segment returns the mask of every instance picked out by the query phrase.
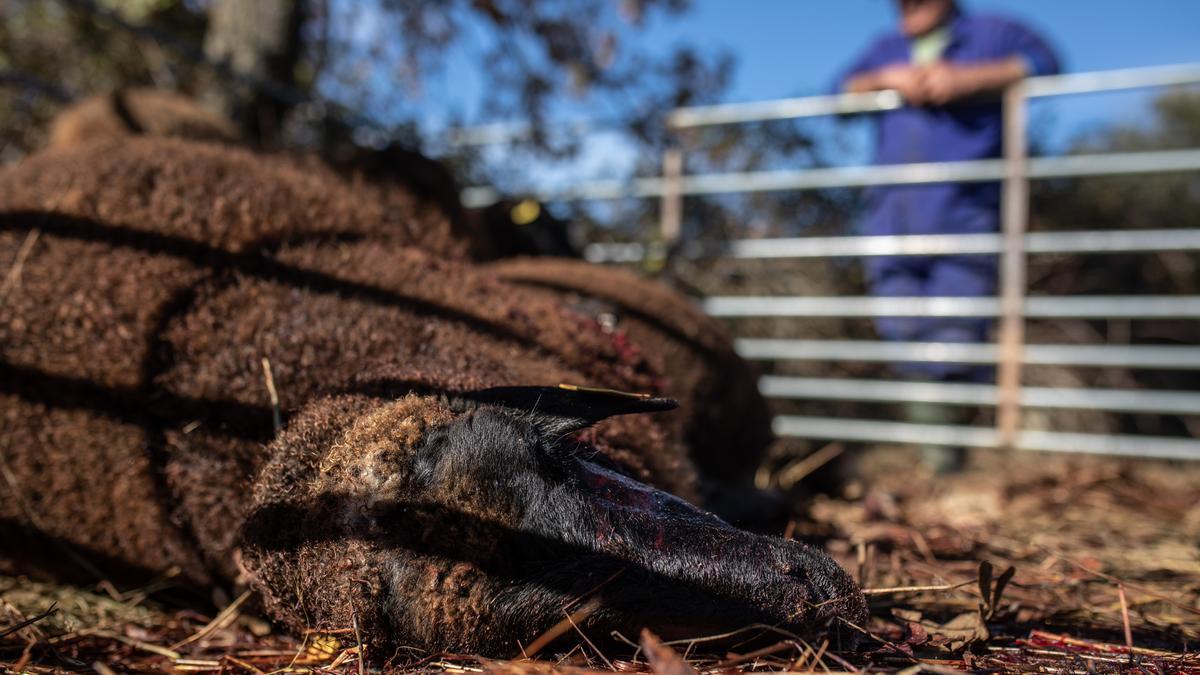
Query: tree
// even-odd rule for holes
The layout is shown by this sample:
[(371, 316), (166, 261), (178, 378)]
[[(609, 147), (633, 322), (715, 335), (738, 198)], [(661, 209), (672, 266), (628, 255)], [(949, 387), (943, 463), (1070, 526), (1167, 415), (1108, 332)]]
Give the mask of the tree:
[[(394, 137), (420, 133), (421, 92), (430, 81), (444, 75), (447, 55), (469, 43), (477, 50), (475, 67), (484, 81), (478, 107), (485, 118), (528, 121), (533, 129), (532, 146), (543, 152), (569, 152), (571, 147), (553, 147), (545, 131), (549, 117), (565, 108), (604, 110), (606, 119), (644, 140), (651, 136), (658, 112), (666, 106), (713, 100), (725, 86), (732, 61), (725, 56), (708, 57), (685, 45), (660, 55), (638, 45), (639, 33), (653, 17), (673, 18), (688, 9), (686, 0), (451, 0), (434, 3), (415, 0), (340, 1), (336, 0), (269, 0), (251, 3), (223, 0), (21, 0), (0, 8), (0, 67), (8, 75), (2, 101), (24, 109), (20, 120), (1, 119), (12, 155), (37, 146), (37, 129), (53, 108), (35, 88), (18, 86), (17, 75), (25, 82), (43, 82), (76, 97), (123, 85), (150, 84), (194, 93), (208, 86), (224, 109), (244, 115), (248, 129), (260, 135), (279, 133), (282, 144), (321, 148), (350, 140), (374, 146)], [(251, 108), (261, 117), (264, 97), (271, 99), (270, 125), (246, 113)]]
[(277, 83), (280, 88), (295, 89), (295, 71), (300, 52), (300, 30), (303, 20), (303, 3), (299, 0), (256, 0), (250, 3), (239, 0), (212, 0), (207, 16), (208, 24), (204, 41), (204, 54), (210, 62), (219, 64), (242, 79), (232, 82), (217, 79), (207, 88), (206, 97), (229, 118), (237, 120), (250, 138), (257, 138), (261, 144), (268, 145), (279, 135), (284, 117), (298, 100), (290, 100), (284, 95), (273, 96), (262, 83)]

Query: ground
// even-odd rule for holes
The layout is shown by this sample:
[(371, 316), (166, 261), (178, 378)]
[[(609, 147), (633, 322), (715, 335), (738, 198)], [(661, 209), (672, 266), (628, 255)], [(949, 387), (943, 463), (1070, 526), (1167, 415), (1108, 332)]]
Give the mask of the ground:
[[(808, 498), (786, 534), (820, 542), (859, 577), (871, 600), (871, 623), (844, 629), (868, 635), (856, 651), (840, 650), (836, 644), (804, 644), (781, 634), (753, 652), (735, 646), (713, 654), (703, 641), (660, 645), (652, 635), (642, 636), (642, 650), (595, 646), (569, 625), (565, 638), (545, 649), (532, 661), (490, 662), (464, 656), (397, 653), (391, 660), (393, 668), (434, 672), (546, 672), (583, 669), (665, 673), (758, 671), (1053, 672), (1200, 672), (1200, 465), (997, 452), (978, 453), (965, 473), (947, 477), (925, 475), (907, 450), (889, 449), (862, 455), (863, 478), (836, 497)], [(0, 671), (88, 670), (103, 673), (127, 670), (166, 670), (219, 672), (327, 669), (360, 672), (355, 634), (282, 636), (251, 613), (252, 598), (216, 599), (225, 610), (210, 617), (161, 602), (152, 588), (119, 591), (106, 585), (82, 588), (49, 585), (15, 577), (0, 577)], [(811, 465), (782, 466), (790, 483)], [(763, 628), (746, 630), (763, 644)], [(830, 446), (824, 456), (837, 455), (841, 447)]]

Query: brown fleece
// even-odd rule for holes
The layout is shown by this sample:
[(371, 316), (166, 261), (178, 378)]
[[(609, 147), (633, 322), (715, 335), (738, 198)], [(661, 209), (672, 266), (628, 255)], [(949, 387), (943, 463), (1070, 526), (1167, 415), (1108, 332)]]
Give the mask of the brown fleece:
[(195, 247), (211, 247), (234, 253), (250, 253), (297, 238), (379, 238), (421, 248), (445, 257), (462, 258), (464, 246), (454, 237), (446, 220), (416, 214), (404, 193), (389, 193), (366, 186), (352, 186), (314, 163), (300, 167), (285, 158), (254, 155), (250, 151), (179, 139), (135, 137), (48, 150), (25, 160), (18, 166), (0, 171), (0, 190), (6, 210), (44, 211), (97, 220), (126, 232), (129, 238), (190, 246), (199, 255), (208, 255)]
[[(324, 182), (342, 182), (361, 197), (378, 201), (385, 211), (408, 215), (410, 219), (450, 231), (455, 239), (470, 240), (455, 179), (444, 165), (415, 151), (390, 146), (383, 150), (359, 149), (350, 157), (333, 160), (306, 153), (287, 153), (259, 155), (263, 163), (287, 167), (294, 172), (313, 176)], [(191, 98), (173, 92), (147, 88), (128, 88), (89, 98), (60, 112), (51, 123), (48, 147), (67, 147), (91, 142), (127, 139), (134, 136), (165, 137), (230, 144), (240, 143), (240, 135), (231, 121), (208, 111)], [(464, 243), (457, 247), (465, 252), (468, 244)]]
[(575, 260), (546, 258), (519, 258), (492, 263), (485, 267), (507, 281), (537, 291), (584, 311), (615, 316), (615, 329), (658, 361), (665, 375), (664, 393), (682, 402), (680, 414), (674, 418), (675, 432), (686, 439), (694, 460), (704, 473), (719, 480), (745, 480), (762, 459), (773, 438), (770, 429), (770, 412), (758, 389), (755, 369), (734, 352), (732, 340), (719, 322), (700, 311), (691, 301), (664, 285), (618, 268), (606, 267)]
[[(107, 572), (158, 573), (176, 564), (198, 584), (232, 580), (238, 573), (238, 532), (253, 500), (302, 506), (327, 488), (353, 492), (346, 463), (354, 459), (357, 478), (446, 419), (442, 395), (487, 387), (567, 383), (656, 392), (662, 376), (638, 350), (552, 299), (439, 256), (455, 249), (438, 220), (414, 220), (397, 200), (392, 213), (324, 176), (311, 176), (238, 150), (179, 140), (135, 139), (46, 152), (0, 171), (0, 260), (14, 264), (0, 286), (0, 469), (0, 538), (8, 555), (35, 543), (61, 559), (63, 546)], [(365, 626), (383, 625), (391, 609), (376, 601), (382, 584), (373, 542), (326, 539), (306, 540), (298, 557), (263, 548), (251, 552), (248, 573), (275, 617), (293, 626), (345, 627), (353, 614)], [(607, 420), (596, 429), (598, 449), (635, 476), (694, 501), (696, 476), (680, 445), (654, 416)], [(472, 606), (456, 599), (478, 571), (457, 567), (434, 573), (427, 589), (404, 589), (466, 621)], [(268, 358), (285, 427), (277, 437), (262, 362)], [(275, 529), (282, 538), (304, 529), (283, 519)], [(302, 526), (329, 534), (328, 522), (309, 519)], [(445, 625), (421, 624), (437, 639)]]
[(205, 141), (232, 143), (237, 142), (239, 134), (234, 124), (229, 120), (204, 108), (191, 98), (172, 92), (149, 88), (126, 88), (87, 98), (64, 109), (52, 121), (49, 136), (49, 146), (56, 147), (73, 145), (95, 141), (141, 135), (152, 136), (166, 136)]

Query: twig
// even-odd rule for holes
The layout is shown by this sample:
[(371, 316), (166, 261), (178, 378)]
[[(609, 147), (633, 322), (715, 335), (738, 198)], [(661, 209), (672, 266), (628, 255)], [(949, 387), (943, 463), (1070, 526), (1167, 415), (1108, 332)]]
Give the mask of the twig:
[(763, 648), (740, 655), (730, 657), (716, 665), (717, 668), (726, 668), (762, 657), (772, 655), (790, 649), (798, 649), (802, 646), (794, 641), (786, 640)]
[(352, 624), (356, 641), (356, 648), (358, 659), (358, 671), (359, 675), (363, 675), (364, 671), (365, 649), (363, 645), (358, 622), (356, 609), (353, 600), (353, 596), (351, 596)]
[(1109, 574), (1094, 570), (1083, 564), (1059, 553), (1047, 546), (1038, 544), (1033, 544), (1038, 548), (1088, 574), (1137, 591), (1147, 596), (1166, 603), (1191, 614), (1200, 615), (1200, 608), (1189, 606), (1165, 595), (1153, 592), (1140, 585), (1134, 584)]
[(226, 655), (224, 658), (245, 669), (259, 675), (266, 675), (262, 670), (247, 662), (241, 660), (231, 655)]
[[(641, 646), (653, 673), (657, 675), (697, 675), (697, 671), (673, 649), (662, 642), (656, 635), (647, 628), (643, 628), (641, 634)], [(609, 663), (610, 670), (613, 667)]]
[(882, 637), (872, 633), (843, 617), (837, 617), (838, 621), (847, 626), (889, 647), (899, 655), (914, 662), (918, 662), (915, 658), (894, 643)]
[(862, 671), (854, 666), (834, 652), (828, 652), (826, 655), (838, 663), (846, 672), (857, 673)]
[(215, 632), (224, 628), (236, 618), (239, 607), (251, 596), (251, 590), (246, 590), (236, 599), (221, 611), (207, 624), (195, 633), (181, 641), (171, 645), (170, 649), (175, 650), (202, 639)]
[(7, 295), (19, 282), (23, 267), (35, 244), (40, 235), (40, 229), (32, 229), (26, 236), (16, 254), (8, 272), (0, 286), (0, 300), (4, 299)]
[(596, 611), (600, 606), (598, 601), (592, 600), (560, 621), (537, 638), (527, 647), (522, 648), (524, 658), (531, 659), (535, 656), (546, 646), (565, 633), (570, 630), (575, 621), (582, 621)]
[(775, 476), (775, 482), (778, 487), (785, 490), (792, 488), (802, 480), (824, 465), (841, 455), (845, 449), (844, 444), (834, 443), (825, 446), (818, 450), (806, 456), (783, 467)]
[(1134, 647), (1127, 601), (1125, 591), (1123, 585), (1118, 584), (1117, 589), (1121, 609), (1126, 645), (1129, 651), (1129, 658), (1131, 665), (1134, 661)]
[(263, 357), (261, 362), (266, 386), (268, 391), (269, 398), (272, 408), (274, 430), (277, 434), (283, 429), (282, 418), (280, 408), (280, 403), (269, 359), (267, 357)]
[(140, 650), (166, 657), (174, 661), (181, 658), (181, 654), (173, 650), (156, 645), (132, 639), (119, 634), (101, 630), (85, 629), (74, 633), (53, 638), (46, 643), (55, 643), (82, 637), (95, 637), (117, 641)]
[(808, 659), (809, 655), (814, 653), (812, 646), (806, 642), (801, 642), (804, 648), (800, 655), (791, 662), (787, 668), (788, 671), (800, 671), (804, 666)]
[[(1116, 650), (1117, 645), (1065, 635), (1038, 630), (1032, 630), (1028, 639), (1040, 639), (1064, 644), (1072, 646), (1096, 649), (1107, 649), (1111, 653), (1120, 653)], [(1133, 650), (1136, 654), (1157, 657), (1171, 657), (1179, 655), (1173, 652), (1134, 646)]]
[(823, 658), (830, 644), (829, 640), (825, 639), (816, 653), (812, 661), (813, 667), (809, 670), (815, 670), (815, 666), (819, 666), (823, 668), (828, 672), (828, 668), (823, 664)]
[(728, 632), (693, 638), (685, 638), (668, 641), (664, 641), (664, 644), (672, 646), (683, 644), (688, 644), (689, 648), (698, 643), (717, 641), (725, 639), (754, 630), (766, 632), (772, 632), (793, 640), (800, 641), (801, 639), (798, 635), (775, 626), (761, 623), (754, 623)]
[[(57, 603), (53, 603), (47, 610), (31, 618), (23, 620), (16, 624), (0, 631), (0, 639), (4, 638), (55, 614), (58, 610)], [(19, 615), (21, 612), (13, 612)]]
[(616, 670), (611, 662), (596, 646), (578, 626), (570, 614), (567, 614), (566, 618), (570, 625), (597, 654), (604, 662), (608, 666), (609, 670)]
[(592, 596), (619, 576), (628, 570), (628, 566), (623, 566), (607, 578), (586, 592), (581, 594), (565, 605), (561, 608), (565, 610), (587, 598)]
[(863, 589), (861, 592), (865, 595), (883, 595), (916, 592), (930, 592), (955, 590), (976, 583), (975, 579), (954, 584), (891, 587), (872, 589)]
[(867, 566), (867, 543), (861, 539), (857, 544), (858, 583), (861, 588), (867, 586), (867, 575), (868, 571)]

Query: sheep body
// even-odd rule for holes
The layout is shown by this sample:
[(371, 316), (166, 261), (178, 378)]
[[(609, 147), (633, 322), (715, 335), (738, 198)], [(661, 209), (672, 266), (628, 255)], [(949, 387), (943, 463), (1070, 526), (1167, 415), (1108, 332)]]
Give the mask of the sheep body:
[[(137, 141), (121, 151), (103, 145), (46, 154), (0, 172), (0, 258), (13, 260), (32, 230), (40, 233), (15, 285), (4, 297), (5, 320), (0, 328), (4, 367), (5, 463), (23, 490), (3, 500), (0, 516), (12, 536), (33, 529), (101, 558), (161, 571), (175, 565), (200, 584), (234, 577), (232, 546), (252, 478), (261, 467), (272, 430), (261, 362), (268, 357), (285, 415), (330, 391), (370, 391), (373, 396), (400, 395), (413, 382), (432, 391), (458, 391), (496, 385), (559, 381), (638, 390), (653, 389), (656, 376), (634, 351), (611, 341), (581, 316), (414, 248), (396, 234), (411, 231), (355, 212), (355, 202), (323, 201), (315, 185), (291, 186), (285, 169), (269, 177), (276, 189), (266, 193), (251, 180), (261, 165), (252, 157), (174, 141)], [(649, 479), (687, 495), (694, 477), (663, 432), (633, 431), (626, 420), (614, 420), (608, 433), (659, 447), (650, 452), (613, 451), (614, 456)], [(207, 199), (214, 212), (167, 198), (174, 195)], [(251, 195), (281, 209), (256, 217)], [(187, 150), (188, 163), (170, 160)]]
[[(795, 544), (753, 538), (631, 477), (696, 502), (697, 475), (672, 427), (647, 416), (612, 418), (578, 441), (573, 435), (612, 412), (577, 420), (558, 409), (556, 389), (510, 406), (508, 389), (568, 382), (594, 387), (657, 392), (663, 377), (638, 349), (553, 299), (448, 258), (459, 251), (439, 220), (410, 221), (331, 182), (238, 151), (175, 140), (137, 139), (52, 151), (0, 171), (0, 259), (20, 260), (0, 299), (0, 399), (5, 422), (0, 441), (6, 482), (0, 484), (0, 533), (8, 553), (65, 546), (74, 553), (60, 563), (102, 564), (104, 573), (149, 574), (178, 566), (197, 585), (249, 579), (274, 617), (294, 628), (339, 629), (356, 622), (378, 647), (400, 643), (501, 654), (546, 629), (564, 603), (621, 569), (635, 569), (594, 620), (628, 628), (672, 593), (671, 613), (695, 602), (706, 622), (784, 620), (818, 624), (845, 610), (861, 619), (862, 603), (848, 579), (829, 559)], [(656, 524), (654, 514), (680, 519), (714, 544), (757, 555), (696, 564), (695, 553), (675, 557), (658, 548), (699, 545)], [(614, 412), (657, 409), (658, 403), (598, 395)], [(713, 578), (726, 579), (731, 600), (703, 600)], [(569, 399), (568, 412), (595, 395)]]

